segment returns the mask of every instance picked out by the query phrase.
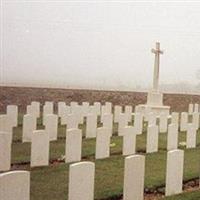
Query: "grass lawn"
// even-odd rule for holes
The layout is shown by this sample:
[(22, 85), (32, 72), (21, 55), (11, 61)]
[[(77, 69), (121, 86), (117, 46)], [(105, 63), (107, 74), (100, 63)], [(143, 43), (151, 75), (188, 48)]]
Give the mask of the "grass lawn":
[[(68, 174), (69, 164), (61, 163), (55, 163), (45, 167), (30, 168), (29, 161), (30, 163), (30, 143), (21, 143), (22, 134), (21, 117), (19, 119), (19, 126), (14, 129), (14, 141), (12, 145), (12, 164), (14, 164), (13, 168), (31, 170), (31, 200), (67, 200), (68, 188)], [(108, 199), (112, 197), (117, 197), (122, 194), (123, 182), (124, 158), (122, 155), (122, 137), (113, 136), (111, 140), (112, 145), (111, 150), (111, 155), (109, 158), (100, 160), (95, 160), (95, 139), (85, 139), (83, 136), (82, 156), (83, 160), (95, 162), (95, 199)], [(145, 181), (145, 188), (154, 189), (165, 185), (166, 158), (166, 141), (167, 139), (166, 134), (159, 134), (159, 152), (151, 154), (146, 154)], [(200, 168), (200, 130), (197, 137), (197, 148), (193, 149), (185, 149), (184, 180), (190, 180), (199, 176)], [(65, 126), (59, 126), (58, 140), (50, 143), (50, 160), (61, 158), (65, 153)], [(165, 198), (167, 200), (192, 199), (190, 200), (200, 199), (200, 192), (188, 192), (181, 195)], [(146, 145), (146, 131), (144, 128), (144, 134), (137, 136), (137, 152), (140, 154), (145, 154)], [(184, 142), (186, 139), (186, 134), (182, 131), (179, 135), (179, 142)], [(38, 129), (43, 128), (41, 125), (41, 118), (38, 121)], [(85, 134), (85, 125), (81, 126)], [(114, 134), (116, 131), (117, 126), (114, 126)], [(180, 146), (183, 150), (185, 148)]]

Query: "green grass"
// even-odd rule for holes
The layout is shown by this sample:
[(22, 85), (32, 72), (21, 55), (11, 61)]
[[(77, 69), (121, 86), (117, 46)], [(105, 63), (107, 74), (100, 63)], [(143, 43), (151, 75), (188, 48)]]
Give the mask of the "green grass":
[(167, 197), (162, 200), (199, 200), (200, 198), (200, 191), (194, 191), (196, 192), (191, 192), (183, 193), (179, 195), (176, 195), (171, 197)]
[[(46, 167), (30, 168), (29, 164), (23, 165), (19, 163), (30, 162), (30, 143), (21, 143), (22, 135), (22, 121), (19, 117), (19, 126), (14, 129), (14, 141), (12, 145), (12, 163), (19, 169), (26, 169), (31, 171), (31, 200), (42, 200), (46, 199), (51, 200), (67, 200), (69, 164), (62, 163), (52, 164)], [(82, 151), (82, 160), (86, 160), (95, 162), (95, 199), (106, 199), (122, 195), (124, 167), (124, 158), (122, 155), (122, 137), (114, 136), (111, 139), (112, 147), (110, 148), (111, 152), (111, 156), (109, 158), (100, 160), (95, 160), (95, 139), (87, 139), (83, 136)], [(167, 134), (159, 134), (159, 152), (151, 154), (146, 154), (145, 175), (145, 188), (154, 189), (165, 185), (166, 157), (167, 154), (166, 149)], [(200, 150), (200, 132), (198, 132), (197, 141), (197, 148), (193, 149), (185, 149), (184, 180), (190, 180), (199, 176)], [(58, 133), (58, 141), (50, 142), (50, 160), (61, 158), (65, 153), (65, 126), (59, 126)], [(145, 154), (146, 146), (146, 131), (144, 128), (144, 134), (137, 136), (137, 152), (141, 154)], [(186, 193), (170, 198), (166, 198), (166, 200), (193, 199), (199, 199), (200, 195), (200, 192), (195, 192), (193, 193)], [(179, 134), (179, 142), (185, 141), (187, 135), (183, 132)], [(38, 129), (43, 128), (41, 124), (41, 118), (38, 121)], [(79, 127), (82, 128), (85, 135), (85, 124)], [(115, 124), (114, 129), (114, 134), (116, 134), (117, 127)], [(183, 149), (185, 147), (179, 147)]]

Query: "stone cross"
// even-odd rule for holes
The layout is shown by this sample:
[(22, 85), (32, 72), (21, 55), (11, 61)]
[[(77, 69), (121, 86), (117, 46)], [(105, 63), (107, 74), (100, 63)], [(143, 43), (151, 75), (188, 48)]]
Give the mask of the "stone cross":
[(151, 50), (151, 52), (155, 54), (154, 69), (153, 85), (153, 89), (154, 91), (158, 91), (159, 79), (159, 70), (160, 58), (160, 54), (163, 54), (163, 51), (160, 50), (160, 43), (158, 42), (156, 42), (156, 48)]

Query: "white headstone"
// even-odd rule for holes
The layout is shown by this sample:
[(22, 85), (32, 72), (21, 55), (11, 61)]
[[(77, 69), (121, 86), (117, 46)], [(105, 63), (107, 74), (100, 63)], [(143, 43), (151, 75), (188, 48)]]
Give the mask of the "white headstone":
[(8, 105), (7, 108), (7, 114), (12, 122), (12, 126), (15, 127), (17, 127), (18, 123), (18, 107), (15, 105)]
[(196, 146), (196, 141), (197, 131), (195, 125), (191, 123), (189, 123), (187, 129), (186, 143), (186, 147), (189, 148), (195, 148)]
[(101, 106), (101, 115), (107, 114), (111, 114), (112, 112), (112, 103), (108, 102), (106, 102), (105, 105)]
[(84, 116), (82, 106), (78, 105), (74, 105), (76, 106), (71, 107), (71, 113), (75, 115), (77, 115), (75, 116), (79, 119), (79, 123), (82, 124), (84, 120)]
[(101, 113), (101, 103), (99, 102), (94, 102), (94, 104), (93, 104), (96, 109), (97, 116), (98, 115), (102, 114)]
[(82, 133), (80, 129), (67, 129), (66, 134), (66, 139), (65, 156), (65, 161), (66, 163), (73, 162), (77, 162), (81, 160), (82, 144)]
[(143, 200), (144, 198), (144, 182), (145, 164), (145, 157), (141, 155), (133, 155), (125, 158), (125, 162), (124, 179), (123, 200)]
[(167, 148), (168, 152), (170, 150), (174, 150), (178, 148), (178, 125), (176, 124), (169, 124), (168, 126), (167, 141)]
[(30, 172), (26, 171), (10, 171), (12, 172), (8, 172), (0, 174), (0, 199), (3, 200), (30, 200)]
[(9, 132), (11, 135), (13, 132), (13, 124), (12, 119), (9, 118), (11, 117), (6, 114), (2, 114), (4, 115), (0, 115), (0, 131), (7, 132)]
[(66, 125), (67, 123), (68, 115), (71, 114), (71, 110), (70, 106), (65, 106), (64, 108), (63, 106), (62, 112), (60, 111), (61, 112), (60, 114), (61, 116), (60, 115), (61, 119), (61, 125)]
[(95, 114), (88, 114), (86, 118), (86, 138), (94, 138), (96, 137), (97, 125), (97, 115)]
[(31, 142), (31, 167), (40, 166), (48, 166), (49, 162), (49, 137), (48, 133), (45, 132), (45, 130), (38, 130), (33, 132)]
[(165, 195), (168, 196), (178, 194), (182, 192), (183, 173), (184, 155), (184, 151), (182, 150), (172, 150), (167, 153), (167, 161), (166, 178), (166, 182)]
[(124, 128), (123, 141), (123, 155), (130, 155), (135, 154), (136, 144), (136, 137), (135, 128), (131, 126), (128, 126)]
[(88, 114), (97, 115), (98, 115), (98, 113), (97, 109), (94, 105), (90, 105), (89, 108)]
[(95, 158), (98, 159), (106, 158), (110, 156), (110, 129), (102, 127), (101, 128), (97, 128), (96, 146), (96, 149)]
[(103, 127), (108, 128), (110, 131), (110, 136), (112, 136), (113, 126), (113, 114), (104, 114), (102, 115), (101, 116), (101, 121), (103, 125)]
[(143, 115), (140, 113), (135, 113), (134, 116), (134, 127), (137, 135), (138, 135), (142, 134), (143, 130)]
[(149, 153), (157, 152), (158, 150), (158, 128), (157, 124), (156, 126), (150, 125), (152, 126), (148, 126), (147, 133), (147, 147), (146, 152)]
[(199, 121), (200, 117), (200, 113), (194, 112), (192, 115), (192, 122), (194, 125), (196, 129), (197, 130), (198, 130), (200, 126), (198, 125), (200, 125)]
[(23, 122), (22, 137), (22, 141), (25, 142), (30, 142), (31, 140), (31, 138), (34, 130), (35, 131), (37, 128), (37, 121), (35, 117), (35, 116), (28, 114), (27, 114), (23, 116)]
[(37, 119), (38, 118), (40, 117), (40, 102), (33, 101), (32, 103), (31, 101), (31, 105), (33, 112), (33, 113)]
[(123, 132), (124, 134), (123, 130), (127, 125), (128, 127), (128, 119), (126, 114), (125, 113), (121, 113), (119, 116), (118, 129), (118, 134), (119, 136), (123, 136)]
[(156, 114), (153, 112), (151, 112), (149, 113), (147, 119), (148, 117), (148, 126), (155, 126), (156, 125), (157, 117), (156, 119)]
[(119, 122), (119, 116), (122, 112), (122, 106), (116, 105), (114, 108), (114, 122), (117, 123)]
[(177, 124), (179, 127), (179, 113), (175, 112), (172, 112), (171, 117), (171, 124)]
[(58, 126), (58, 116), (54, 114), (48, 114), (50, 115), (46, 115), (46, 119), (45, 128), (46, 133), (48, 133), (50, 141), (52, 141), (57, 140)]
[(0, 132), (0, 171), (5, 171), (10, 170), (11, 162), (11, 149), (12, 135), (10, 133), (6, 132)]
[(194, 105), (193, 104), (189, 104), (188, 111), (189, 114), (192, 114), (194, 111)]
[(45, 125), (45, 119), (46, 115), (51, 114), (53, 114), (54, 110), (54, 106), (53, 102), (45, 102), (45, 105), (43, 107), (43, 125)]
[(127, 116), (129, 122), (133, 121), (132, 120), (132, 114), (133, 110), (132, 106), (127, 105), (126, 107), (125, 105), (125, 113)]
[(89, 102), (82, 102), (82, 112), (84, 117), (88, 115), (87, 114), (89, 113), (89, 105), (90, 107)]
[(197, 104), (194, 104), (194, 112), (199, 112), (199, 104), (195, 103)]
[(78, 129), (78, 127), (80, 122), (80, 118), (81, 117), (77, 116), (77, 114), (68, 114), (66, 117), (67, 129)]
[(79, 105), (78, 102), (72, 101), (71, 103), (70, 101), (70, 105), (73, 109), (73, 107)]
[(162, 113), (160, 114), (159, 123), (159, 127), (160, 133), (163, 133), (167, 132), (168, 122), (168, 115), (166, 113)]
[(65, 114), (64, 112), (66, 105), (66, 103), (64, 102), (58, 102), (58, 116), (61, 117)]
[(180, 126), (180, 130), (182, 131), (186, 131), (187, 130), (188, 120), (188, 113), (187, 112), (183, 112), (181, 113)]
[(94, 200), (94, 181), (95, 171), (95, 167), (94, 163), (90, 162), (81, 162), (79, 163), (71, 164), (69, 170), (69, 183), (68, 200)]

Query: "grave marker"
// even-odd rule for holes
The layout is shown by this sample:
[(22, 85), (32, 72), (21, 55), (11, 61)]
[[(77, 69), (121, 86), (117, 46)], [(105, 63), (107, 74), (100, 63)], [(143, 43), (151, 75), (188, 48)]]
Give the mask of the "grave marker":
[(94, 200), (94, 181), (95, 171), (95, 167), (94, 163), (90, 162), (81, 162), (79, 163), (71, 164), (69, 170), (69, 185), (68, 200)]
[(144, 182), (145, 164), (145, 157), (141, 155), (133, 155), (125, 158), (124, 180), (123, 195), (123, 200), (143, 200), (144, 198)]
[(49, 137), (48, 133), (45, 132), (45, 130), (38, 130), (33, 132), (31, 140), (31, 167), (40, 166), (48, 166), (49, 162)]
[(81, 160), (82, 142), (82, 133), (80, 129), (67, 129), (66, 132), (66, 138), (65, 155), (65, 161), (66, 163), (73, 162), (77, 162)]
[(168, 196), (178, 194), (182, 192), (183, 173), (184, 155), (184, 151), (182, 150), (172, 150), (167, 153), (167, 156), (166, 181), (165, 195)]
[(0, 174), (0, 199), (3, 200), (30, 200), (30, 172), (26, 171), (10, 171), (12, 172), (8, 172)]
[(110, 129), (102, 127), (101, 128), (97, 128), (96, 146), (95, 158), (98, 159), (106, 158), (110, 156)]

